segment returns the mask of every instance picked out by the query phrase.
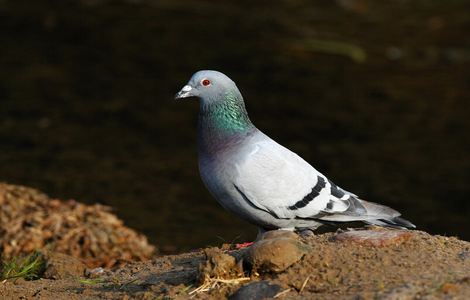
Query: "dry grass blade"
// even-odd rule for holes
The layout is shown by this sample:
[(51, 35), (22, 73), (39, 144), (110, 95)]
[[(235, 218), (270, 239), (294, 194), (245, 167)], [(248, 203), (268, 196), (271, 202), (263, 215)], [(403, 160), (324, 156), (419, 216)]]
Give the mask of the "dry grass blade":
[(310, 278), (310, 274), (304, 281), (299, 291), (299, 293), (303, 293), (302, 292), (306, 286)]
[(282, 291), (275, 295), (273, 298), (277, 298), (286, 294), (291, 291), (291, 288), (289, 288), (287, 289)]
[(225, 284), (234, 285), (240, 284), (242, 282), (251, 280), (251, 278), (247, 277), (242, 277), (230, 279), (216, 278), (214, 278), (206, 277), (203, 284), (197, 288), (188, 293), (188, 295), (192, 295), (200, 293), (209, 291), (217, 287), (221, 284)]
[(248, 277), (240, 277), (242, 278), (226, 279), (213, 279), (214, 281), (218, 283), (231, 284), (238, 284), (244, 281), (248, 281), (251, 279)]
[(136, 278), (134, 279), (133, 279), (129, 281), (122, 284), (119, 288), (119, 290), (123, 290), (130, 285), (138, 281), (139, 279), (140, 278)]

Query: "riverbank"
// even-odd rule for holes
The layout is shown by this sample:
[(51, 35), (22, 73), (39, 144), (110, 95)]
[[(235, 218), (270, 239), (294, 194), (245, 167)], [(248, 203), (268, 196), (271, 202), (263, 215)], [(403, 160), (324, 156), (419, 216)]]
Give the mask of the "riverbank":
[[(176, 255), (157, 257), (145, 262), (131, 263), (116, 269), (108, 270), (92, 278), (81, 276), (58, 279), (20, 280), (10, 280), (0, 283), (0, 294), (3, 299), (61, 299), (183, 299), (191, 298), (202, 299), (224, 299), (237, 294), (243, 286), (245, 295), (263, 296), (292, 299), (464, 299), (470, 297), (470, 243), (453, 238), (434, 236), (418, 231), (413, 231), (410, 238), (399, 245), (391, 245), (382, 247), (368, 246), (354, 243), (335, 241), (332, 233), (313, 236), (304, 241), (312, 248), (301, 260), (279, 273), (260, 273), (250, 271), (249, 267), (238, 274), (227, 272), (219, 277), (207, 278), (205, 283), (201, 281), (201, 269), (209, 260), (216, 266), (224, 266), (223, 262), (207, 256), (208, 250)], [(234, 251), (220, 250), (230, 256), (239, 257), (241, 250)], [(234, 299), (248, 299), (243, 296)]]
[[(77, 228), (86, 228), (92, 219), (96, 228), (103, 228), (109, 247), (98, 252), (104, 260), (91, 259), (87, 251), (71, 251), (57, 246), (70, 229), (48, 238), (58, 242), (36, 246), (44, 267), (37, 280), (9, 279), (0, 282), (0, 295), (2, 299), (220, 299), (228, 298), (239, 299), (270, 297), (293, 299), (443, 299), (464, 299), (470, 297), (470, 243), (453, 237), (436, 236), (420, 231), (404, 231), (376, 229), (331, 232), (302, 238), (290, 233), (283, 233), (267, 236), (250, 248), (236, 250), (234, 246), (227, 244), (176, 255), (158, 256), (153, 252), (142, 255), (136, 255), (155, 248), (146, 242), (145, 237), (126, 227), (116, 218), (115, 227), (103, 226), (102, 219), (114, 218), (109, 211), (103, 212), (101, 206), (91, 206), (75, 203), (71, 207), (82, 207), (71, 211), (86, 211), (89, 217), (75, 218)], [(27, 237), (26, 233), (41, 228), (45, 233), (50, 227), (31, 223), (26, 216), (36, 216), (38, 222), (54, 215), (44, 211), (52, 206), (58, 211), (56, 218), (70, 217), (70, 203), (50, 198), (33, 189), (0, 184), (2, 257), (4, 261), (11, 259), (11, 253), (20, 256), (25, 253), (18, 251), (5, 252), (12, 243), (5, 240), (6, 232), (10, 232), (20, 217), (25, 230), (17, 232), (16, 237)], [(18, 206), (22, 203), (26, 206), (13, 218), (12, 204)], [(87, 245), (68, 243), (71, 249), (81, 249)], [(127, 238), (119, 240), (110, 238), (124, 233), (128, 234)], [(117, 257), (115, 253), (127, 253), (123, 248), (133, 255), (122, 255), (124, 259)], [(87, 234), (82, 239), (88, 240), (92, 231), (82, 231)], [(88, 256), (79, 257), (78, 253), (87, 253)], [(117, 263), (109, 264), (111, 256)], [(31, 205), (40, 202), (43, 206)]]

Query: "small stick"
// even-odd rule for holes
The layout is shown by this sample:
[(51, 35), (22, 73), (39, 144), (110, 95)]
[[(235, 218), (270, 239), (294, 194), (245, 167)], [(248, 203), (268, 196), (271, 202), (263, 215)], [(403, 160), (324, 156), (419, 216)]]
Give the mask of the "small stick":
[(206, 282), (197, 288), (188, 293), (188, 295), (196, 294), (197, 293), (206, 292), (216, 287), (219, 283), (232, 284), (239, 284), (240, 282), (252, 280), (251, 279), (250, 277), (242, 277), (240, 278), (231, 279), (211, 278), (206, 278)]
[(310, 277), (310, 274), (304, 281), (299, 291), (299, 293), (303, 293), (302, 292), (306, 286), (308, 281), (309, 281)]
[(242, 278), (228, 279), (212, 279), (216, 282), (231, 284), (237, 284), (242, 281), (246, 281), (252, 279), (248, 277), (240, 277)]
[(285, 294), (286, 294), (291, 291), (291, 288), (289, 288), (285, 290), (280, 292), (273, 297), (273, 298), (277, 298)]

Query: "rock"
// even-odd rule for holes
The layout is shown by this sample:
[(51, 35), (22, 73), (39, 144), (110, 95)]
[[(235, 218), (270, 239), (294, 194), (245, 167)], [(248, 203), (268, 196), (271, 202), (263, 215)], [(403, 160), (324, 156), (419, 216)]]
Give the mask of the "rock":
[(460, 252), (458, 255), (459, 259), (462, 259), (460, 260), (464, 261), (469, 258), (470, 258), (470, 252), (465, 250), (465, 251)]
[(299, 240), (299, 236), (295, 233), (293, 231), (283, 230), (273, 230), (265, 232), (262, 236), (261, 236), (259, 240), (273, 239), (280, 238), (284, 238), (296, 240)]
[(207, 278), (230, 278), (239, 276), (243, 271), (240, 266), (240, 264), (237, 264), (235, 257), (225, 253), (218, 248), (209, 248), (204, 250), (206, 257), (206, 261), (199, 266), (199, 280), (202, 284)]
[(84, 276), (86, 268), (85, 264), (78, 259), (74, 257), (65, 254), (54, 252), (46, 252), (43, 256), (45, 260), (45, 269), (44, 273), (42, 277), (48, 279), (55, 279), (76, 278)]
[(268, 232), (249, 248), (246, 254), (246, 260), (252, 265), (255, 270), (262, 272), (273, 272), (278, 273), (283, 271), (298, 261), (309, 251), (310, 247), (300, 241), (297, 235), (288, 231), (275, 231), (273, 232)]
[(349, 231), (337, 234), (332, 239), (343, 242), (351, 242), (363, 245), (363, 246), (382, 247), (394, 245), (398, 245), (410, 239), (412, 235), (411, 231), (403, 230), (385, 230), (365, 230)]
[(274, 297), (281, 289), (280, 285), (272, 284), (267, 280), (263, 281), (253, 282), (243, 286), (237, 290), (234, 294), (229, 297), (229, 300), (247, 300), (245, 299), (256, 300), (261, 299), (270, 298)]
[(86, 268), (85, 275), (89, 278), (97, 278), (103, 275), (104, 271), (105, 270), (101, 267), (97, 267), (99, 268), (87, 269)]

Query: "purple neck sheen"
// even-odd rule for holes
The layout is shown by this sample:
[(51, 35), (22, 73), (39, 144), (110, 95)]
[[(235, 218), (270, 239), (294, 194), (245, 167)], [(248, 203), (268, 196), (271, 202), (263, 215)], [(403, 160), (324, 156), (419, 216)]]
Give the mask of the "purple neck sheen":
[(245, 138), (253, 133), (256, 129), (249, 119), (243, 100), (239, 97), (233, 94), (226, 94), (223, 100), (207, 104), (201, 101), (198, 125), (198, 142), (200, 154), (205, 155), (214, 155), (221, 153), (238, 145), (243, 142)]

